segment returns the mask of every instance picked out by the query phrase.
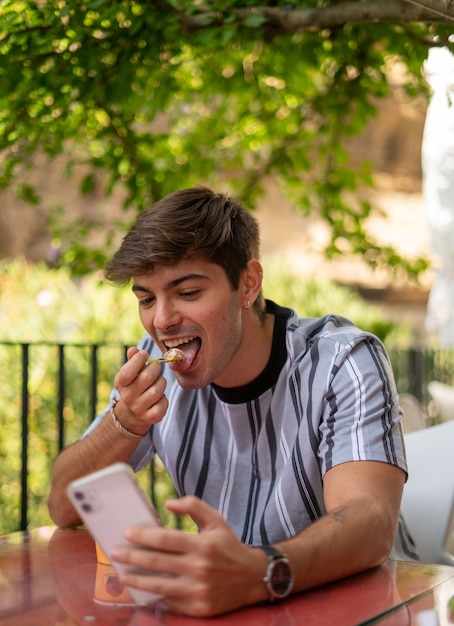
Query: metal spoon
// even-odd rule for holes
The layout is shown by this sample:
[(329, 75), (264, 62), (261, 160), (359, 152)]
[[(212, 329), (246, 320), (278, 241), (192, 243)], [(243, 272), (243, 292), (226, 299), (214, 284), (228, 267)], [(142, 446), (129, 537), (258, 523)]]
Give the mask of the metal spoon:
[(173, 355), (175, 356), (163, 357), (159, 357), (151, 358), (147, 359), (146, 363), (159, 362), (163, 363), (166, 362), (178, 362), (182, 361), (184, 357), (180, 355)]

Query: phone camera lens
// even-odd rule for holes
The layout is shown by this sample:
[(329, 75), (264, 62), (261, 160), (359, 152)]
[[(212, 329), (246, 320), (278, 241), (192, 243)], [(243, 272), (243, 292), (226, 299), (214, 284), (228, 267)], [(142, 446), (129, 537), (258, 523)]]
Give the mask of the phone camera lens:
[(89, 502), (84, 502), (82, 505), (82, 509), (86, 512), (88, 513), (91, 512), (92, 508), (91, 504), (87, 503)]
[(83, 500), (84, 498), (84, 493), (80, 491), (76, 491), (74, 495), (77, 500)]

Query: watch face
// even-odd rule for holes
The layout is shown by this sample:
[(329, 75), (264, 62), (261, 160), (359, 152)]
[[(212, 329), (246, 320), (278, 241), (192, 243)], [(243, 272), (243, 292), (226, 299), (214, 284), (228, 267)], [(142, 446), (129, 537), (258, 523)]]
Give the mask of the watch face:
[(274, 595), (279, 598), (284, 597), (290, 592), (293, 584), (293, 578), (290, 566), (286, 559), (280, 559), (271, 564), (273, 565), (270, 580), (271, 585)]

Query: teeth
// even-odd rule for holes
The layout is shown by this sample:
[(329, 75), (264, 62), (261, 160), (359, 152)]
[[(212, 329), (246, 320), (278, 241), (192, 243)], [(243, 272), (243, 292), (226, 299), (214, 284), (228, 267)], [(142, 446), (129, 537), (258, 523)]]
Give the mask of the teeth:
[(188, 343), (194, 340), (196, 338), (194, 337), (190, 337), (188, 338), (176, 340), (171, 340), (164, 342), (164, 345), (168, 348), (175, 348)]

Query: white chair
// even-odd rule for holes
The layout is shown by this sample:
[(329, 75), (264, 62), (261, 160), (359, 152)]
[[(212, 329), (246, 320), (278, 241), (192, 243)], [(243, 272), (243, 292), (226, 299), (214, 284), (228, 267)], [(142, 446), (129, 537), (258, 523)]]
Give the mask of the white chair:
[(401, 510), (408, 528), (416, 544), (422, 562), (454, 565), (454, 527), (449, 531), (454, 512), (454, 421), (449, 421), (425, 429), (405, 434), (409, 477), (404, 489)]
[(403, 417), (402, 421), (404, 433), (408, 433), (423, 429), (427, 426), (425, 415), (417, 398), (413, 395), (409, 393), (401, 393), (399, 396), (399, 404), (403, 412)]
[(437, 381), (432, 381), (427, 384), (427, 389), (430, 396), (435, 405), (435, 416), (440, 417), (442, 421), (454, 420), (454, 387)]

